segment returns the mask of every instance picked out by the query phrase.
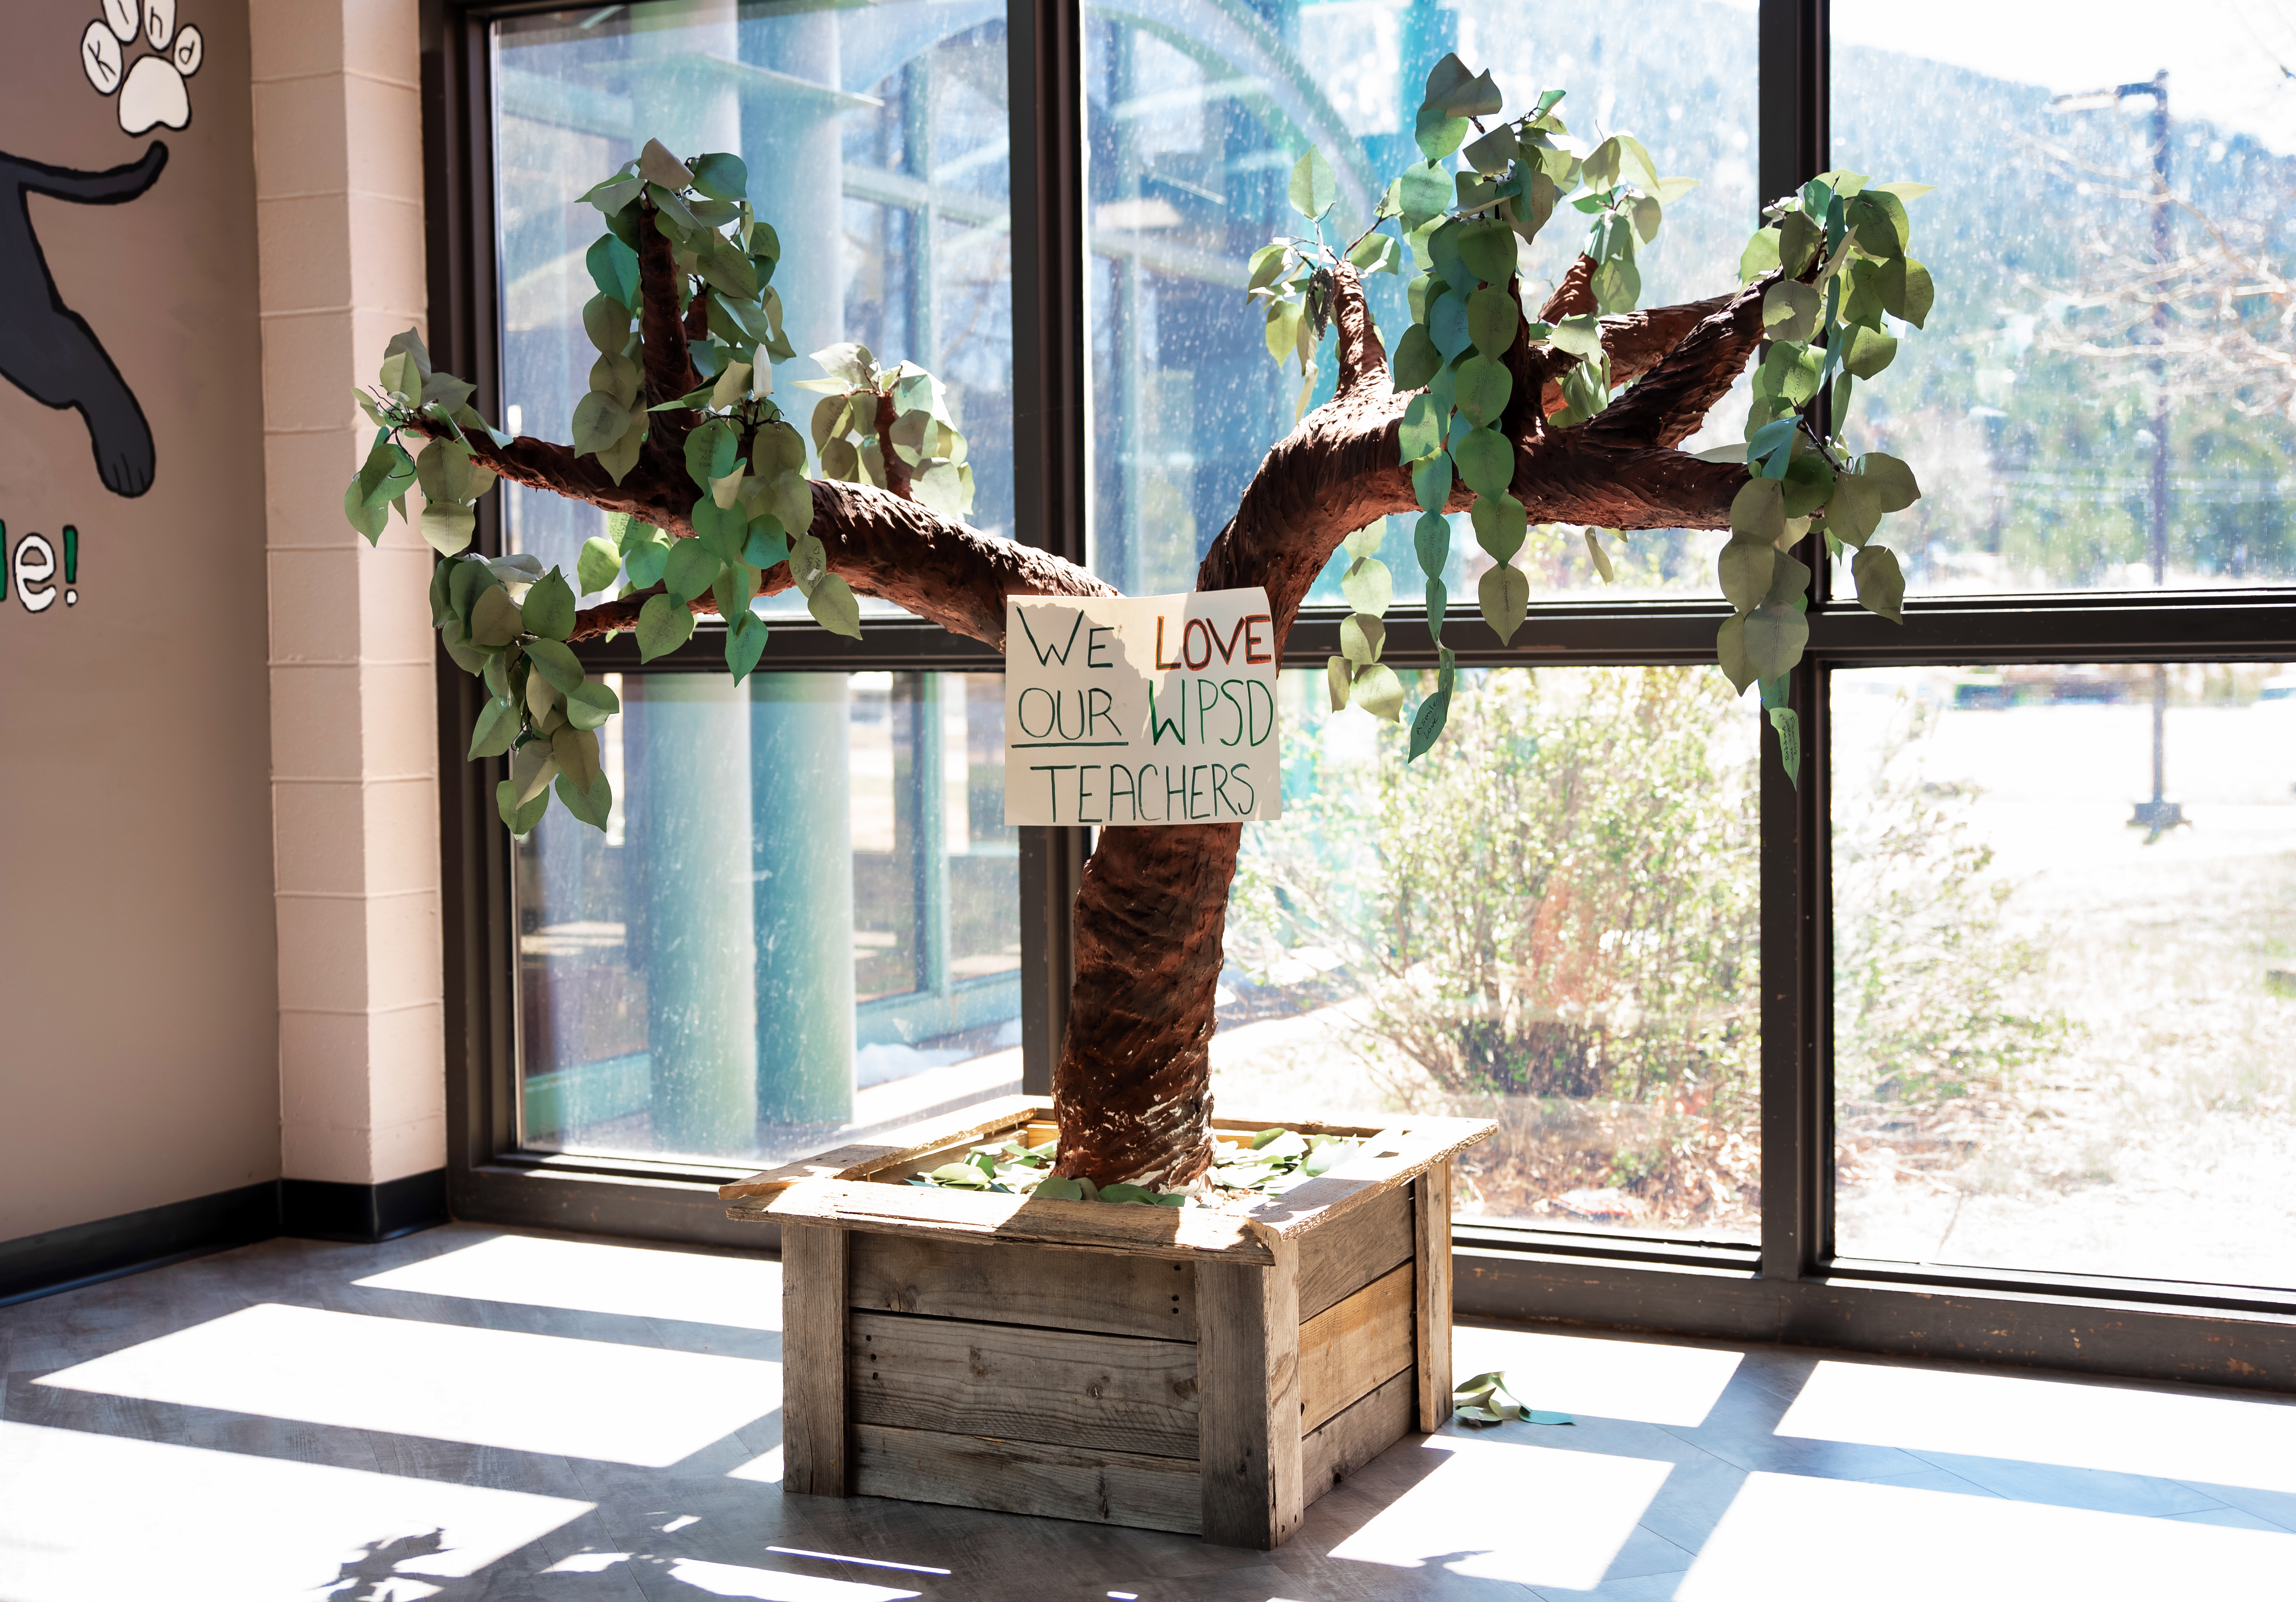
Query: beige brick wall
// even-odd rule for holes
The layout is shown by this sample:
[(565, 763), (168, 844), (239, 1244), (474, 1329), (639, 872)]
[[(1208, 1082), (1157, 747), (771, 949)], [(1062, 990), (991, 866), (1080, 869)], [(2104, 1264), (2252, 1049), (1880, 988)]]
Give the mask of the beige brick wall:
[(369, 550), (340, 515), (341, 494), (373, 434), (350, 398), (353, 386), (371, 382), (389, 336), (425, 318), (416, 0), (251, 0), (252, 84), (262, 338), (283, 1161), (286, 1178), (373, 1184), (441, 1166), (445, 1138), (434, 652), (425, 597), (432, 555), (410, 525), (393, 519), (377, 550)]

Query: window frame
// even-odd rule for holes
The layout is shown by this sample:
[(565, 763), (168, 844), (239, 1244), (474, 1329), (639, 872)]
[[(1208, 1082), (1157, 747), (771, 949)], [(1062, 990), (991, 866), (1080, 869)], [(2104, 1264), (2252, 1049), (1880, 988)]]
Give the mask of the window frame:
[[(1760, 777), (1762, 1208), (1759, 1245), (1715, 1245), (1460, 1220), (1454, 1228), (1458, 1312), (1467, 1316), (2032, 1363), (2068, 1369), (2272, 1386), (2296, 1370), (2296, 1292), (2028, 1270), (1954, 1269), (1837, 1256), (1833, 1229), (1828, 683), (1836, 670), (1857, 666), (2068, 661), (2269, 661), (2296, 657), (2296, 587), (1907, 599), (1900, 628), (1829, 594), (1830, 565), (1816, 563), (1807, 655), (1792, 678), (1805, 751), (1799, 789), (1766, 756)], [(516, 944), (510, 845), (495, 815), (491, 768), (463, 760), (462, 733), (478, 711), (479, 686), (440, 653), (438, 671), (450, 1210), (457, 1219), (752, 1250), (777, 1250), (777, 1232), (726, 1220), (714, 1186), (742, 1169), (529, 1152), (517, 1145)], [(1086, 253), (1080, 0), (1008, 0), (1016, 538), (1080, 563), (1086, 556)], [(430, 345), (495, 407), (500, 396), (488, 27), (503, 18), (566, 9), (565, 0), (422, 0), (421, 21)], [(1523, 645), (1460, 650), (1462, 666), (1641, 665), (1710, 661), (1721, 603), (1578, 601), (1537, 607)], [(1782, 193), (1828, 166), (1828, 0), (1759, 0), (1759, 192)], [(1024, 828), (1020, 861), (1024, 1089), (1047, 1093), (1072, 970), (1069, 919), (1088, 844), (1086, 829)], [(917, 620), (872, 620), (858, 643), (778, 619), (760, 668), (776, 670), (1002, 670), (996, 653)], [(1423, 611), (1396, 608), (1385, 658), (1401, 668), (1436, 665)], [(1302, 661), (1337, 653), (1341, 608), (1303, 611), (1286, 649)], [(722, 671), (717, 627), (709, 625), (644, 672)], [(640, 671), (633, 640), (583, 650), (600, 671)], [(478, 549), (501, 550), (500, 497), (479, 503)]]

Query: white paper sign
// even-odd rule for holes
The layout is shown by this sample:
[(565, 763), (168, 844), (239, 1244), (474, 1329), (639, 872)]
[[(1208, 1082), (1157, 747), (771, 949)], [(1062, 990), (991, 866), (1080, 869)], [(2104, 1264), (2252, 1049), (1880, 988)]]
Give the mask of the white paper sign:
[(1012, 825), (1163, 825), (1275, 819), (1281, 814), (1274, 623), (1265, 590), (1254, 588), (1144, 598), (1007, 597), (1005, 822)]

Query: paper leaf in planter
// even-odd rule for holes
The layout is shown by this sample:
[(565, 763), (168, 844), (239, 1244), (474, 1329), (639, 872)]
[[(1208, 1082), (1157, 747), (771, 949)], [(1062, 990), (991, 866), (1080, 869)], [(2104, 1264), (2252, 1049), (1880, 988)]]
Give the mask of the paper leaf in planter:
[(1083, 1187), (1077, 1179), (1057, 1176), (1046, 1178), (1037, 1183), (1032, 1194), (1039, 1199), (1077, 1201), (1085, 1199)]

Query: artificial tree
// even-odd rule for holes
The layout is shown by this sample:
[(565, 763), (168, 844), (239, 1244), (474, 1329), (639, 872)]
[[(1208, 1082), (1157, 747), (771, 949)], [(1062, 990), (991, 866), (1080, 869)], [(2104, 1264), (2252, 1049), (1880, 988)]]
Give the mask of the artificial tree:
[[(1859, 601), (1895, 620), (1904, 579), (1875, 527), (1920, 493), (1906, 464), (1843, 442), (1852, 390), (1895, 353), (1888, 318), (1921, 325), (1932, 297), (1928, 273), (1907, 255), (1906, 201), (1924, 188), (1829, 172), (1770, 206), (1744, 252), (1739, 286), (1705, 300), (1639, 311), (1636, 255), (1688, 180), (1664, 177), (1631, 136), (1573, 146), (1550, 90), (1511, 117), (1493, 80), (1447, 56), (1431, 74), (1414, 133), (1423, 158), (1396, 178), (1364, 232), (1342, 247), (1323, 234), (1337, 197), (1329, 164), (1311, 149), (1293, 170), (1290, 194), (1308, 231), (1258, 251), (1246, 292), (1265, 304), (1270, 355), (1300, 363), (1304, 411), (1326, 331), (1336, 328), (1336, 390), (1269, 452), (1199, 567), (1198, 588), (1265, 587), (1281, 639), (1334, 553), (1349, 546), (1344, 652), (1325, 664), (1333, 704), (1401, 719), (1407, 689), (1380, 657), (1392, 578), (1358, 534), (1390, 515), (1411, 514), (1441, 668), (1410, 714), (1413, 756), (1439, 739), (1456, 680), (1446, 630), (1450, 513), (1464, 510), (1491, 564), (1477, 587), (1480, 620), (1506, 642), (1525, 620), (1529, 581), (1512, 563), (1530, 522), (1582, 524), (1598, 567), (1607, 563), (1597, 530), (1728, 529), (1717, 574), (1733, 612), (1718, 635), (1718, 663), (1741, 692), (1759, 683), (1790, 773), (1799, 752), (1785, 676), (1801, 654), (1810, 570), (1792, 551), (1815, 528), (1831, 550), (1851, 547)], [(725, 655), (736, 681), (756, 665), (767, 629), (749, 602), (796, 586), (823, 626), (857, 635), (857, 595), (870, 595), (1001, 650), (1008, 596), (1116, 594), (1086, 568), (965, 525), (972, 489), (962, 440), (930, 375), (845, 345), (823, 352), (809, 433), (824, 476), (808, 477), (808, 441), (774, 400), (773, 362), (791, 359), (770, 279), (782, 246), (744, 197), (744, 165), (727, 153), (678, 159), (656, 143), (584, 196), (606, 215), (582, 324), (600, 352), (567, 445), (496, 432), (469, 405), (472, 386), (432, 368), (412, 332), (391, 341), (376, 390), (358, 399), (381, 431), (346, 497), (346, 515), (372, 541), (419, 481), (422, 530), (440, 553), (430, 596), (445, 650), (493, 692), (476, 719), (471, 757), (512, 759), (497, 795), (508, 827), (532, 829), (555, 793), (573, 816), (602, 828), (611, 802), (593, 732), (619, 709), (570, 647), (630, 629), (648, 660), (686, 642), (699, 613), (726, 617)], [(1087, 862), (1075, 910), (1076, 978), (1054, 1078), (1062, 1175), (1177, 1189), (1210, 1165), (1209, 1053), (1240, 824), (1106, 829)], [(615, 537), (591, 540), (578, 564), (578, 593), (620, 592), (586, 609), (558, 571), (470, 554), (474, 500), (500, 478), (604, 509)], [(1534, 316), (1523, 302), (1518, 251), (1567, 203), (1592, 218), (1586, 249)], [(1690, 455), (1680, 448), (1758, 352), (1744, 446)], [(1406, 270), (1411, 316), (1390, 357), (1364, 293), (1364, 275)]]

